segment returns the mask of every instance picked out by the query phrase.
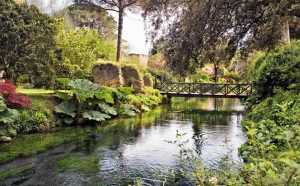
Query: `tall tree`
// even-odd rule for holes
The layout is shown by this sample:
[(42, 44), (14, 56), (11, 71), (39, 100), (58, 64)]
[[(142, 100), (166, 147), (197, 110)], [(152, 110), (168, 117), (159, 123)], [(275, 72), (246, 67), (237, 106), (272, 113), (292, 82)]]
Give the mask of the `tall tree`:
[(106, 39), (111, 40), (115, 40), (115, 38), (116, 34), (115, 34), (117, 22), (115, 20), (108, 12), (102, 9), (96, 8), (94, 9), (90, 7), (88, 7), (77, 5), (72, 5), (60, 11), (58, 11), (54, 13), (54, 17), (59, 18), (63, 18), (65, 22), (65, 29), (68, 30), (78, 28), (88, 28), (92, 29), (97, 30), (98, 33)]
[(135, 5), (138, 1), (139, 0), (74, 0), (75, 4), (77, 4), (95, 8), (95, 7), (103, 9), (109, 11), (117, 12), (118, 14), (118, 32), (117, 51), (116, 60), (119, 61), (120, 61), (121, 55), (122, 37), (123, 27), (123, 23), (125, 12), (125, 10)]
[(17, 5), (13, 0), (8, 0), (4, 1), (0, 1), (0, 7), (1, 11), (0, 16), (0, 59), (0, 69), (5, 71), (8, 78), (14, 80), (21, 76), (28, 76), (29, 78), (35, 85), (40, 86), (49, 85), (52, 81), (55, 74), (54, 72), (56, 45), (54, 38), (58, 31), (58, 21), (45, 14), (43, 14), (34, 6), (29, 6), (26, 4)]
[[(202, 65), (206, 60), (202, 59), (206, 57), (205, 50), (213, 48), (219, 40), (228, 40), (225, 50), (228, 56), (233, 56), (238, 51), (245, 53), (252, 49), (265, 49), (271, 48), (282, 42), (289, 42), (289, 28), (289, 20), (294, 19), (299, 19), (300, 15), (300, 4), (299, 0), (280, 0), (272, 1), (266, 0), (256, 1), (234, 0), (213, 0), (207, 1), (191, 0), (187, 1), (183, 0), (165, 0), (162, 2), (158, 0), (148, 0), (143, 4), (144, 10), (144, 15), (152, 25), (153, 31), (150, 33), (154, 41), (157, 35), (157, 29), (161, 29), (163, 33), (165, 42), (164, 53), (170, 67), (174, 70), (180, 72), (184, 69), (193, 70), (197, 66)], [(295, 36), (294, 32), (291, 36)]]

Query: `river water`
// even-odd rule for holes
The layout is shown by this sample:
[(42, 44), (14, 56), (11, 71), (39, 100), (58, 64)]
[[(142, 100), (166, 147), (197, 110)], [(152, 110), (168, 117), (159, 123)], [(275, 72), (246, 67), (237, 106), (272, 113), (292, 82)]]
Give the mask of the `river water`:
[[(238, 99), (210, 99), (188, 98), (177, 98), (172, 100), (172, 104), (161, 106), (151, 111), (135, 117), (127, 118), (118, 118), (96, 126), (87, 132), (92, 134), (88, 137), (55, 147), (36, 155), (21, 159), (14, 160), (10, 163), (0, 166), (0, 173), (15, 168), (29, 164), (34, 166), (31, 170), (3, 180), (0, 185), (96, 185), (124, 185), (133, 184), (134, 181), (143, 180), (145, 184), (152, 185), (161, 185), (163, 180), (170, 175), (171, 170), (177, 170), (183, 166), (179, 160), (179, 156), (180, 149), (178, 144), (169, 143), (176, 140), (184, 141), (188, 140), (184, 148), (191, 149), (194, 156), (201, 160), (204, 166), (217, 170), (221, 159), (226, 157), (233, 161), (236, 166), (240, 166), (242, 162), (238, 155), (238, 148), (246, 141), (246, 137), (242, 129), (241, 122), (245, 116), (244, 107)], [(65, 168), (61, 166), (66, 162), (71, 164)], [(71, 133), (81, 129), (68, 129)], [(90, 166), (95, 166), (94, 172), (89, 170)], [(37, 134), (42, 137), (37, 140), (43, 140), (43, 134)], [(19, 138), (17, 143), (22, 143), (23, 139)], [(176, 136), (177, 133), (182, 134), (181, 137)], [(93, 158), (92, 162), (85, 161)], [(80, 133), (76, 136), (80, 139)], [(26, 143), (30, 143), (27, 139)]]

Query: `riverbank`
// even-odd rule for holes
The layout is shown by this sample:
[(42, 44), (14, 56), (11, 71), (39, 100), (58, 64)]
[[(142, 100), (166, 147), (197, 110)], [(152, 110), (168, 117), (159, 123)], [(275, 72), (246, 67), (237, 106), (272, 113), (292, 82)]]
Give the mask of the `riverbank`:
[[(0, 133), (1, 139), (11, 139), (1, 142), (10, 142), (12, 137), (35, 133), (41, 133), (55, 131), (59, 130), (65, 127), (80, 125), (89, 125), (102, 122), (107, 119), (119, 117), (134, 116), (139, 113), (149, 111), (163, 102), (159, 91), (149, 87), (144, 87), (142, 92), (137, 93), (130, 87), (111, 88), (105, 87), (101, 87), (86, 80), (74, 80), (75, 88), (65, 91), (52, 91), (41, 89), (28, 89), (20, 88), (16, 89), (13, 84), (7, 83), (1, 83), (2, 91), (5, 96), (2, 101), (3, 106), (5, 112), (14, 111), (14, 116), (8, 116), (11, 118), (4, 120), (0, 120), (2, 128), (0, 128)], [(12, 110), (10, 105), (5, 105), (8, 101), (10, 94), (17, 94), (21, 95), (29, 101), (26, 106), (14, 106)], [(9, 87), (12, 91), (5, 91), (5, 87)], [(18, 100), (18, 104), (21, 104), (23, 100)], [(27, 95), (28, 97), (22, 95)]]

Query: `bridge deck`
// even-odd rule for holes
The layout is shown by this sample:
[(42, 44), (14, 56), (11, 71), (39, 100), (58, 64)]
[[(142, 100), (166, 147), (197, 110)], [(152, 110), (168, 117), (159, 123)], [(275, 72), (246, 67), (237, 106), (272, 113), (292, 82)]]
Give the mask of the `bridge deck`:
[(249, 96), (252, 92), (252, 86), (249, 84), (224, 84), (202, 83), (188, 83), (164, 82), (162, 83), (155, 88), (158, 88), (161, 92), (161, 94), (166, 95), (173, 97), (206, 97), (227, 98), (245, 98)]

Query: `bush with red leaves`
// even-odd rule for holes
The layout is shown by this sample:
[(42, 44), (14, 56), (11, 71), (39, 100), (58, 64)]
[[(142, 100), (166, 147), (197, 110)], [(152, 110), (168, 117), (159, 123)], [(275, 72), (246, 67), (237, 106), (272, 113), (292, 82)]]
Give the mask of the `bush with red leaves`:
[(5, 82), (0, 82), (0, 92), (3, 96), (7, 96), (12, 94), (16, 94), (16, 87), (12, 84)]
[(27, 96), (20, 94), (12, 94), (6, 97), (5, 98), (5, 103), (10, 106), (13, 107), (30, 107), (32, 103), (31, 102), (30, 98)]
[(14, 84), (10, 81), (6, 81), (4, 82), (0, 82), (0, 94), (2, 94), (4, 98), (4, 103), (5, 101), (6, 105), (13, 107), (30, 107), (31, 105), (31, 101), (29, 97), (21, 94), (17, 94), (16, 92), (16, 88)]

